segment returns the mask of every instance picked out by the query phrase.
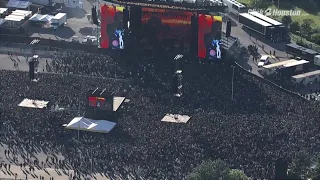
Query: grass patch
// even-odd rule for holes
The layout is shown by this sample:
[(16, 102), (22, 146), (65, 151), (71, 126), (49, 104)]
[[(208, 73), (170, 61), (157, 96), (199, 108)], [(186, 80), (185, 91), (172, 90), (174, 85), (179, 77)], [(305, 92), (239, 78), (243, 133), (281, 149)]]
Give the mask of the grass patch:
[[(306, 19), (312, 19), (315, 23), (313, 24), (313, 28), (320, 28), (320, 10), (317, 6), (310, 3), (306, 0), (280, 0), (279, 6), (280, 5), (279, 9), (282, 10), (292, 10), (301, 11), (301, 16), (292, 16), (292, 20), (301, 23)], [(238, 0), (238, 2), (245, 4), (251, 4), (252, 1), (255, 1), (253, 0)], [(277, 4), (277, 0), (275, 0), (275, 3), (276, 4), (269, 7), (275, 9)], [(281, 16), (279, 17), (272, 17), (278, 20), (281, 20), (282, 17)]]
[(247, 5), (251, 3), (251, 0), (238, 0), (239, 3), (246, 4)]
[(301, 38), (300, 36), (296, 35), (295, 35), (291, 33), (290, 36), (292, 41), (297, 43), (302, 41), (303, 43), (308, 45), (308, 48), (313, 49), (319, 52), (320, 52), (320, 46), (305, 39), (306, 38)]

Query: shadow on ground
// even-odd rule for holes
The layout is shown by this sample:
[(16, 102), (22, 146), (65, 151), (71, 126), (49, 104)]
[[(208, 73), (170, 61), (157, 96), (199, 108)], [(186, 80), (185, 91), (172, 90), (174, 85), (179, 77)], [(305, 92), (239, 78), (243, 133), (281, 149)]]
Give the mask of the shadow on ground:
[(57, 37), (65, 39), (69, 39), (76, 34), (70, 27), (66, 26), (63, 27), (60, 27), (54, 31), (50, 28), (32, 28), (29, 30), (29, 34), (30, 33), (32, 37), (34, 35), (32, 34), (37, 34), (42, 38), (47, 38), (44, 36), (40, 36), (43, 35), (53, 35)]
[(83, 27), (85, 28), (81, 28), (79, 31), (79, 33), (83, 35), (84, 36), (91, 35), (95, 35), (96, 33), (96, 28), (90, 27)]
[(70, 18), (74, 18), (81, 19), (85, 17), (87, 13), (84, 9), (76, 8), (66, 8), (66, 7), (62, 9), (64, 13), (65, 11), (67, 14), (67, 16), (68, 20)]
[(251, 38), (251, 39), (254, 43), (255, 39), (256, 39), (279, 51), (285, 51), (285, 45), (288, 43), (284, 42), (271, 42), (271, 41), (266, 39), (261, 35), (252, 31), (251, 30), (246, 28), (241, 28), (252, 37)]

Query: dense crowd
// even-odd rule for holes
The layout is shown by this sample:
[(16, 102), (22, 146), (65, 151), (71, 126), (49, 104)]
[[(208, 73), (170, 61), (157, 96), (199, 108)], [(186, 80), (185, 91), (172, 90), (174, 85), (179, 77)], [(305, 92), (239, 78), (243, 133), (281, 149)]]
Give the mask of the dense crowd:
[(119, 63), (115, 61), (108, 56), (101, 55), (97, 55), (94, 57), (88, 53), (70, 52), (68, 53), (60, 54), (54, 57), (52, 63), (53, 67), (52, 71), (58, 73), (77, 74), (81, 74), (91, 76), (106, 77), (125, 78), (127, 74), (119, 67)]
[[(131, 66), (122, 67), (111, 57), (89, 54), (70, 54), (58, 57), (54, 60), (56, 72), (69, 72), (69, 75), (64, 74), (39, 74), (39, 81), (35, 83), (28, 82), (28, 73), (15, 71), (0, 71), (1, 117), (2, 138), (0, 138), (1, 143), (9, 144), (11, 151), (20, 154), (26, 151), (33, 153), (41, 151), (50, 154), (61, 153), (66, 159), (57, 160), (59, 168), (77, 169), (78, 175), (82, 173), (102, 173), (117, 179), (121, 178), (126, 179), (182, 179), (203, 160), (220, 158), (224, 160), (234, 168), (242, 169), (250, 177), (271, 179), (274, 174), (274, 162), (279, 158), (291, 158), (298, 152), (302, 150), (311, 155), (315, 154), (320, 144), (319, 129), (319, 109), (315, 102), (310, 102), (283, 92), (235, 66), (234, 73), (234, 100), (231, 100), (232, 80), (233, 69), (229, 66), (221, 64), (208, 65), (190, 61), (180, 62), (180, 67), (183, 71), (183, 96), (179, 99), (173, 99), (170, 86), (172, 74), (172, 64), (160, 58), (157, 64), (149, 63), (155, 61), (156, 57), (148, 56), (140, 59), (138, 63)], [(62, 125), (70, 122), (72, 118), (79, 115), (79, 111), (69, 111), (51, 112), (43, 110), (23, 108), (17, 106), (17, 102), (24, 98), (46, 100), (64, 107), (74, 104), (84, 104), (87, 90), (97, 87), (105, 88), (109, 91), (126, 96), (130, 101), (123, 104), (119, 110), (116, 127), (108, 134), (80, 132), (78, 137), (77, 131), (65, 130)], [(192, 117), (188, 123), (184, 124), (165, 123), (160, 121), (166, 113), (178, 113), (188, 115)], [(94, 71), (102, 74), (104, 78), (100, 76), (95, 77)], [(125, 72), (126, 76), (114, 76)]]

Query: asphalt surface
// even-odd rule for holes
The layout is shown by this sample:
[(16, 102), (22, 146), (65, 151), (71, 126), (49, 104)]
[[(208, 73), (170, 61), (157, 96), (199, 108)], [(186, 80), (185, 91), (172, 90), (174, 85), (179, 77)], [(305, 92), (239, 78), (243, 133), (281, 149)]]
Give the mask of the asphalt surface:
[(55, 39), (70, 40), (74, 39), (74, 40), (78, 41), (85, 38), (88, 35), (95, 36), (97, 35), (96, 26), (90, 22), (88, 17), (91, 13), (91, 10), (92, 6), (87, 0), (83, 0), (83, 9), (75, 8), (62, 8), (55, 11), (56, 13), (61, 12), (66, 12), (67, 14), (67, 25), (64, 27), (60, 27), (54, 32), (50, 29), (48, 25), (44, 26), (45, 27), (33, 26), (31, 25), (28, 32), (29, 33), (31, 37), (39, 37), (47, 39)]
[[(237, 37), (242, 45), (247, 48), (250, 45), (256, 45), (258, 48), (258, 53), (262, 55), (270, 54), (270, 50), (271, 51), (273, 56), (273, 51), (275, 51), (275, 58), (272, 58), (270, 62), (273, 63), (281, 61), (284, 61), (289, 59), (285, 51), (285, 47), (286, 43), (282, 42), (276, 42), (276, 43), (263, 40), (263, 38), (259, 37), (254, 37), (254, 35), (250, 36), (251, 33), (246, 31), (242, 29), (242, 27), (237, 21), (234, 17), (230, 16), (229, 17), (232, 21), (232, 23), (231, 36), (236, 37)], [(259, 76), (261, 76), (259, 72), (258, 73), (259, 68), (257, 66), (257, 62), (254, 62), (252, 56), (248, 59), (247, 59), (240, 57), (235, 60), (241, 65), (241, 66), (249, 70), (251, 67), (251, 72)], [(222, 31), (223, 30), (225, 32), (226, 23), (224, 22)]]

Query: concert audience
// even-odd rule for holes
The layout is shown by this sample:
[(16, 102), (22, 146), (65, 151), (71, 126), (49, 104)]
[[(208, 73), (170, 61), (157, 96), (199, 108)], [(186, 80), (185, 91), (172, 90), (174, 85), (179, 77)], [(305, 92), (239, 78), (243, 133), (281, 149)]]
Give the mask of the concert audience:
[[(243, 169), (246, 174), (254, 178), (272, 179), (274, 172), (274, 162), (279, 158), (291, 158), (302, 149), (311, 155), (316, 153), (320, 144), (319, 129), (319, 108), (316, 104), (283, 92), (236, 67), (234, 78), (234, 100), (231, 100), (232, 82), (232, 67), (220, 64), (209, 65), (196, 62), (180, 62), (180, 67), (183, 71), (183, 96), (174, 100), (170, 88), (173, 71), (172, 64), (160, 58), (149, 56), (142, 57), (130, 66), (123, 67), (112, 58), (104, 55), (70, 53), (56, 57), (52, 66), (56, 73), (40, 73), (38, 82), (28, 82), (28, 73), (16, 71), (0, 71), (1, 117), (1, 134), (0, 143), (9, 145), (8, 157), (17, 154), (23, 154), (25, 165), (53, 167), (77, 170), (76, 176), (84, 177), (85, 174), (102, 173), (112, 178), (157, 180), (164, 179), (185, 179), (186, 175), (203, 160), (221, 158), (227, 162), (234, 168)], [(66, 130), (62, 125), (68, 123), (75, 117), (83, 114), (85, 108), (86, 92), (97, 87), (105, 88), (117, 95), (123, 95), (130, 100), (119, 109), (116, 127), (108, 134), (91, 133), (81, 131), (78, 139), (78, 131)], [(16, 103), (24, 98), (46, 100), (67, 110), (55, 112), (18, 107)], [(192, 116), (187, 124), (164, 123), (159, 120), (167, 113), (177, 113)], [(37, 159), (29, 154), (44, 152), (49, 157), (45, 160)], [(59, 152), (66, 158), (64, 159), (53, 156)], [(68, 107), (75, 107), (76, 111)]]

